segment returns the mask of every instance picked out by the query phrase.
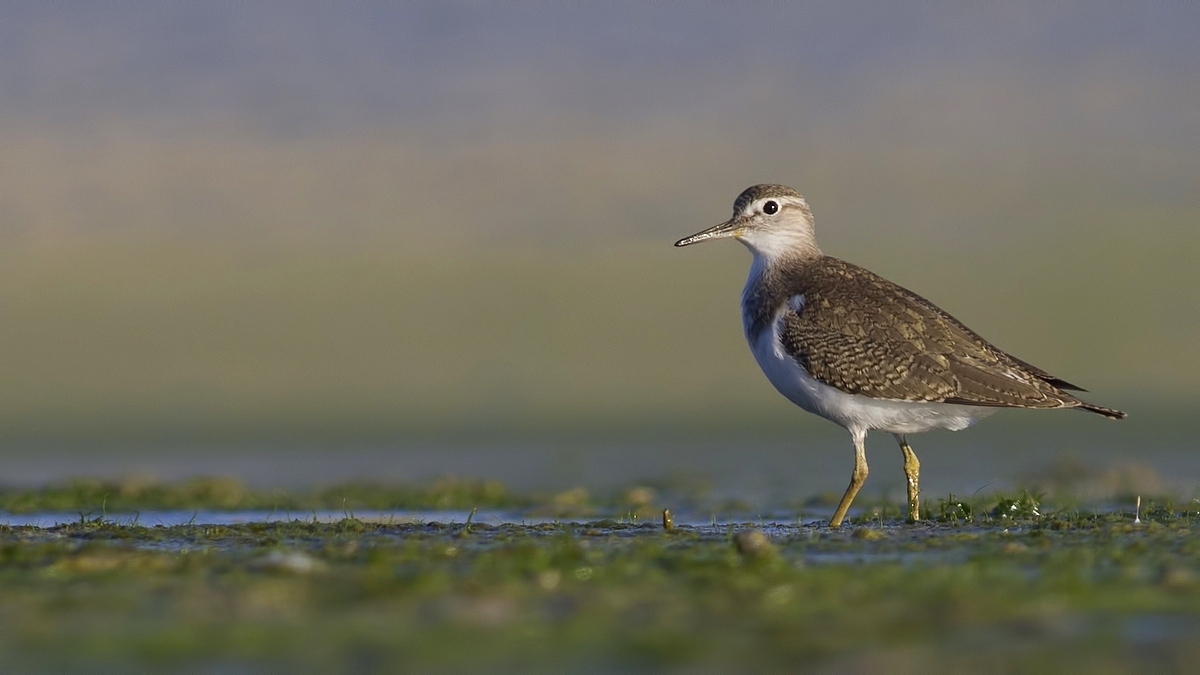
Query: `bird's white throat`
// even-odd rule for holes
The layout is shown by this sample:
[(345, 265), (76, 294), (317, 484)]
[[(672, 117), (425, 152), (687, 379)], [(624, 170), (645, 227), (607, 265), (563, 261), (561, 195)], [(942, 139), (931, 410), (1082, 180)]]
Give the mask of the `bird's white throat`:
[(747, 229), (738, 235), (737, 239), (754, 254), (754, 265), (772, 265), (791, 258), (818, 257), (822, 254), (816, 242), (814, 230), (810, 224), (800, 223), (790, 223), (775, 227)]

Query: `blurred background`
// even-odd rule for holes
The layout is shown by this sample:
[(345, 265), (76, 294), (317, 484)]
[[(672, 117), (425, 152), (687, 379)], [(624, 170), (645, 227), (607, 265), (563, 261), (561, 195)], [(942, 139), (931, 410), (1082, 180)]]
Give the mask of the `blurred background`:
[[(763, 4), (161, 3), (6, 3), (0, 13), (0, 481), (36, 482), (83, 474), (229, 474), (265, 484), (309, 483), (360, 476), (411, 481), (442, 473), (495, 477), (520, 485), (601, 485), (658, 476), (693, 476), (733, 491), (801, 493), (840, 489), (851, 467), (845, 431), (799, 411), (773, 391), (756, 367), (741, 335), (738, 301), (750, 256), (733, 242), (673, 250), (673, 240), (725, 219), (739, 190), (758, 181), (791, 184), (810, 200), (823, 248), (924, 294), (1008, 351), (1091, 390), (1094, 401), (1130, 412), (1123, 424), (1077, 413), (1003, 413), (967, 433), (931, 433), (916, 440), (930, 490), (970, 490), (1017, 481), (1064, 460), (1098, 467), (1131, 466), (1186, 493), (1200, 481), (1200, 271), (1200, 5), (1192, 3), (863, 3)], [(883, 436), (872, 436), (872, 489), (902, 493), (898, 450)]]

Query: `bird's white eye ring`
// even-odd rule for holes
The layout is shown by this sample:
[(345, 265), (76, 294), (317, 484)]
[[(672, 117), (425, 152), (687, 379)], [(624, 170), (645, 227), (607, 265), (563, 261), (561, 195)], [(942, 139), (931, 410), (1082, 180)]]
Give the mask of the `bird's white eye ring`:
[(778, 212), (779, 206), (777, 202), (773, 200), (764, 203), (762, 207), (762, 212), (768, 215), (772, 215)]

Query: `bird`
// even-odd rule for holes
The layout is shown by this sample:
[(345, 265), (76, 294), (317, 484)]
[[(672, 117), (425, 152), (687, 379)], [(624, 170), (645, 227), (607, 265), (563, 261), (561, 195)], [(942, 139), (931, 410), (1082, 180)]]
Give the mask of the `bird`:
[(850, 482), (828, 525), (839, 528), (868, 474), (865, 446), (868, 431), (891, 432), (902, 449), (910, 524), (920, 520), (919, 459), (907, 440), (908, 435), (935, 429), (961, 430), (1001, 408), (1086, 410), (1112, 419), (1125, 419), (1125, 412), (1089, 403), (1072, 393), (1086, 390), (999, 349), (929, 300), (864, 268), (824, 254), (816, 243), (813, 214), (806, 200), (793, 188), (772, 183), (749, 186), (736, 198), (731, 219), (675, 242), (676, 248), (716, 239), (735, 238), (749, 249), (753, 257), (741, 301), (744, 334), (758, 365), (777, 390), (798, 407), (848, 429), (856, 452)]

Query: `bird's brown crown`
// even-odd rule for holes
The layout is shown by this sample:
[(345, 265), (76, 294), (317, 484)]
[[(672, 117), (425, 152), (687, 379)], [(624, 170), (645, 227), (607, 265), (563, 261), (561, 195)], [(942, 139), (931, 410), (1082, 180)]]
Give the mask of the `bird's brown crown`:
[(758, 184), (745, 189), (734, 202), (733, 211), (734, 216), (740, 215), (747, 205), (760, 199), (772, 197), (782, 198), (783, 197), (802, 198), (797, 191), (787, 186), (775, 184)]

